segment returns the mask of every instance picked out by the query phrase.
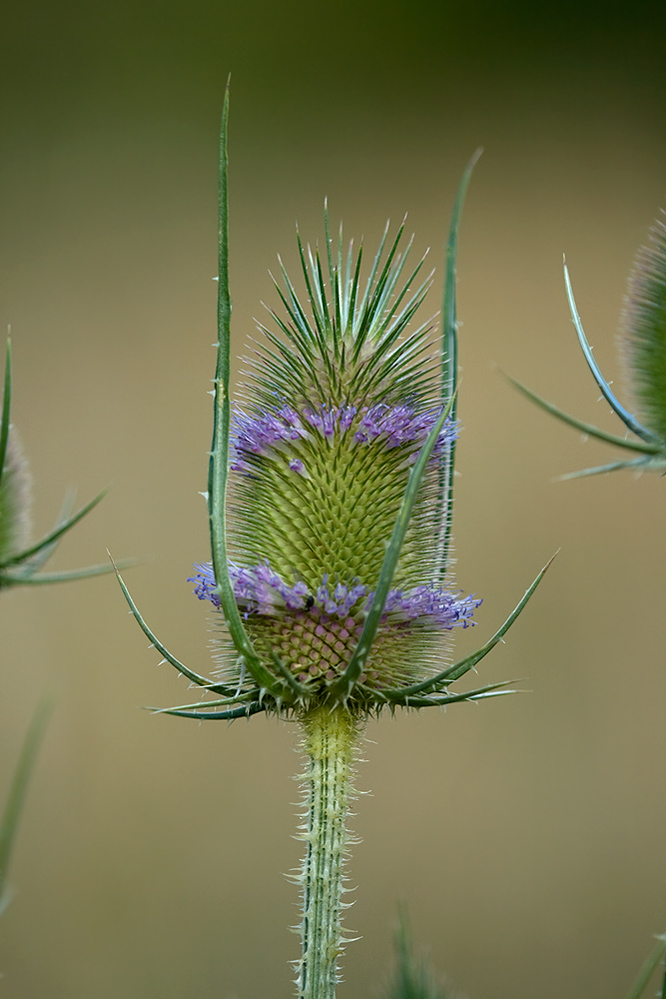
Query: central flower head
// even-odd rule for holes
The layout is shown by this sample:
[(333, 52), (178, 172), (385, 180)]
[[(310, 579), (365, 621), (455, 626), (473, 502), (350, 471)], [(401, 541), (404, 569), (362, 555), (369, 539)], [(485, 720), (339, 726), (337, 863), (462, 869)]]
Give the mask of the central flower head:
[[(367, 281), (361, 284), (361, 252), (355, 255), (352, 246), (344, 256), (340, 240), (335, 263), (327, 235), (328, 287), (318, 254), (299, 246), (309, 306), (303, 306), (283, 268), (284, 290), (278, 288), (287, 316), (273, 315), (278, 331), (260, 327), (267, 341), (258, 346), (241, 403), (234, 408), (230, 449), (230, 575), (236, 599), (256, 652), (269, 665), (277, 659), (314, 698), (322, 696), (346, 668), (359, 642), (412, 469), (423, 445), (443, 413), (440, 370), (429, 352), (430, 322), (410, 327), (431, 280), (419, 278), (423, 258), (403, 285), (399, 284), (407, 254), (398, 250), (402, 227), (385, 256), (386, 232)], [(480, 600), (459, 597), (443, 588), (443, 475), (458, 429), (448, 418), (439, 432), (422, 481), (375, 639), (359, 681), (366, 694), (415, 682), (428, 676), (442, 661), (442, 639), (454, 626), (466, 626)], [(198, 596), (221, 606), (212, 567), (201, 564), (194, 579)], [(222, 657), (226, 671), (240, 671), (232, 646)]]

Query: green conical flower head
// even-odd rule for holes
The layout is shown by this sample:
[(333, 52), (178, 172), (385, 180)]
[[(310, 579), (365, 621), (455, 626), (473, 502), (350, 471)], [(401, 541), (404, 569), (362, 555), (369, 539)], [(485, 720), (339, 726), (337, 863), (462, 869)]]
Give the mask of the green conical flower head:
[[(257, 346), (241, 401), (232, 414), (230, 502), (231, 574), (234, 593), (256, 651), (266, 661), (276, 653), (298, 681), (322, 691), (343, 672), (359, 640), (414, 462), (442, 413), (439, 367), (430, 341), (431, 323), (413, 321), (429, 287), (430, 277), (422, 278), (423, 258), (401, 284), (409, 247), (401, 253), (402, 226), (389, 246), (386, 231), (367, 278), (362, 277), (362, 251), (343, 250), (342, 235), (334, 252), (327, 233), (324, 267), (318, 253), (298, 243), (308, 304), (307, 308), (283, 268), (284, 287), (276, 286), (287, 314), (272, 313), (277, 329), (260, 326), (265, 341)], [(424, 475), (363, 682), (376, 689), (420, 680), (442, 661), (443, 637), (456, 625), (467, 625), (478, 600), (460, 599), (441, 587), (441, 467), (456, 437), (456, 426), (448, 419), (441, 429)], [(220, 605), (211, 568), (199, 567), (197, 595)], [(238, 657), (232, 653), (223, 658), (230, 667)]]

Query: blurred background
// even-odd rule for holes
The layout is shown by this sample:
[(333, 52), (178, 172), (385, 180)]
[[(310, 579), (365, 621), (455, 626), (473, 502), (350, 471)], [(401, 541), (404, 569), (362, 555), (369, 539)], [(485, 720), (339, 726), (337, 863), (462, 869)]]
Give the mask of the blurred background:
[[(34, 536), (46, 532), (69, 485), (83, 502), (108, 485), (105, 501), (62, 545), (53, 568), (104, 561), (105, 551), (139, 560), (125, 576), (148, 622), (174, 653), (202, 672), (209, 668), (210, 617), (186, 581), (193, 562), (209, 556), (203, 490), (210, 436), (215, 301), (217, 132), (224, 82), (232, 71), (231, 275), (238, 354), (274, 295), (268, 273), (280, 251), (294, 265), (294, 220), (308, 239), (321, 238), (323, 198), (352, 234), (374, 245), (387, 218), (403, 218), (438, 267), (458, 178), (475, 147), (486, 147), (470, 188), (461, 234), (458, 283), (463, 378), (455, 533), (460, 587), (484, 597), (477, 627), (457, 640), (460, 655), (486, 640), (556, 548), (557, 561), (505, 644), (483, 663), (483, 682), (520, 677), (524, 695), (370, 724), (357, 781), (359, 791), (350, 884), (359, 886), (346, 923), (362, 937), (348, 949), (339, 999), (378, 996), (390, 962), (397, 901), (407, 902), (417, 943), (469, 999), (621, 997), (666, 919), (665, 483), (624, 474), (560, 483), (554, 477), (615, 456), (533, 408), (502, 379), (502, 368), (572, 413), (617, 432), (578, 351), (564, 295), (561, 261), (566, 252), (583, 321), (604, 372), (617, 379), (616, 329), (627, 272), (666, 193), (666, 8), (658, 4), (572, 3), (339, 0), (335, 5), (257, 0), (85, 3), (80, 0), (7, 0), (0, 33), (0, 324), (11, 324), (15, 359), (15, 416), (35, 481)], [(283, 876), (295, 867), (296, 731), (262, 716), (231, 726), (152, 716), (139, 708), (187, 701), (188, 687), (148, 649), (112, 578), (1, 594), (0, 790), (7, 786), (32, 709), (45, 691), (57, 702), (29, 795), (10, 875), (18, 894), (0, 924), (0, 970), (6, 999), (149, 999), (286, 997), (291, 994), (289, 960), (297, 956), (295, 889)], [(439, 277), (429, 307), (439, 309)]]

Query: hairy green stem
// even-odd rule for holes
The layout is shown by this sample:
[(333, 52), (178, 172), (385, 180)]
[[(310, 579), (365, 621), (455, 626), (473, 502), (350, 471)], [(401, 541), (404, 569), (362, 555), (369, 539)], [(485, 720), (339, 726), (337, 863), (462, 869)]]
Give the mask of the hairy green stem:
[(303, 749), (307, 756), (307, 771), (304, 778), (305, 802), (304, 821), (298, 836), (308, 844), (299, 880), (302, 888), (302, 920), (301, 924), (302, 954), (297, 982), (299, 999), (334, 999), (338, 972), (338, 960), (344, 946), (341, 924), (343, 868), (350, 840), (347, 825), (350, 797), (352, 793), (351, 780), (359, 723), (345, 708), (328, 706), (315, 709), (307, 713), (302, 720), (304, 731)]

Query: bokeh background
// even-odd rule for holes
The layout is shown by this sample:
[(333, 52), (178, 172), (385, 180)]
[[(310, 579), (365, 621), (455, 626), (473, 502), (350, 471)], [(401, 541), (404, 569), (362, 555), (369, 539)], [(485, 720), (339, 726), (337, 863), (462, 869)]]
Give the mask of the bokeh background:
[[(368, 727), (354, 828), (362, 838), (349, 869), (357, 900), (346, 921), (362, 938), (348, 948), (341, 999), (378, 996), (389, 967), (397, 901), (408, 903), (415, 939), (461, 994), (477, 999), (623, 996), (655, 933), (666, 929), (665, 482), (626, 474), (560, 483), (557, 474), (612, 459), (612, 452), (549, 419), (507, 386), (501, 368), (581, 417), (616, 430), (577, 349), (564, 294), (560, 259), (566, 250), (583, 319), (604, 371), (619, 379), (615, 336), (627, 271), (666, 192), (664, 7), (633, 4), (340, 0), (335, 4), (234, 0), (180, 2), (7, 0), (0, 16), (0, 322), (13, 326), (16, 420), (35, 480), (34, 532), (47, 530), (69, 485), (83, 501), (109, 485), (104, 503), (63, 543), (53, 566), (69, 567), (114, 556), (138, 559), (126, 578), (148, 621), (173, 651), (203, 671), (209, 662), (209, 621), (185, 577), (208, 550), (204, 503), (214, 331), (217, 130), (224, 80), (233, 71), (231, 217), (234, 329), (239, 355), (265, 300), (276, 304), (268, 272), (280, 251), (294, 263), (294, 219), (308, 238), (320, 238), (323, 197), (349, 233), (375, 242), (386, 220), (408, 214), (418, 253), (431, 246), (438, 265), (458, 178), (475, 147), (485, 146), (465, 207), (459, 265), (463, 423), (455, 524), (459, 584), (485, 598), (476, 629), (459, 638), (460, 653), (486, 640), (556, 548), (560, 556), (507, 642), (483, 663), (483, 681), (518, 677), (530, 693), (494, 702), (383, 720)], [(233, 999), (290, 995), (295, 889), (283, 876), (297, 865), (295, 729), (261, 717), (229, 727), (150, 716), (141, 705), (181, 703), (189, 692), (147, 646), (111, 577), (81, 583), (4, 593), (0, 602), (0, 788), (6, 787), (33, 708), (45, 691), (57, 702), (27, 803), (11, 872), (17, 895), (0, 925), (1, 989), (6, 999)]]

